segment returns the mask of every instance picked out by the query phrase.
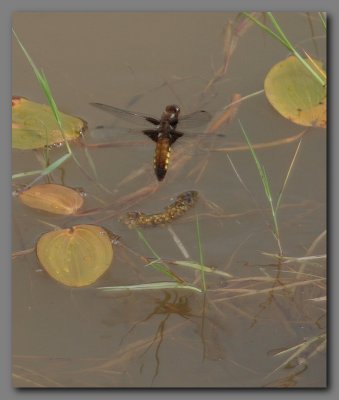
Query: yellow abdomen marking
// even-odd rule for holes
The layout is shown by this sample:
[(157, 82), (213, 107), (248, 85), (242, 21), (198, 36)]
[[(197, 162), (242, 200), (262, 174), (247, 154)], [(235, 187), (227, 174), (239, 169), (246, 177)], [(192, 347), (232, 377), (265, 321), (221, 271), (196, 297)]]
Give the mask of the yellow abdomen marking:
[(154, 169), (157, 177), (160, 182), (164, 177), (167, 171), (168, 166), (169, 162), (171, 147), (170, 149), (169, 139), (167, 138), (162, 138), (157, 141), (156, 149), (155, 150), (154, 165)]

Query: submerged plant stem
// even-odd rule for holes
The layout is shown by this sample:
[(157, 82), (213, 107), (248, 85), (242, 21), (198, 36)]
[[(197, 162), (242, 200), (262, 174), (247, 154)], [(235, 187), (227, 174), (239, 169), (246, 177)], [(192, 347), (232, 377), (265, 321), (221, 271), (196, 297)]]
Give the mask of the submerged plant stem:
[[(201, 237), (200, 227), (198, 215), (196, 215), (196, 227), (197, 237), (199, 252), (199, 258), (201, 266), (205, 265), (204, 264), (203, 252), (202, 248)], [(201, 279), (202, 283), (203, 291), (206, 292), (206, 287), (205, 272), (203, 268), (201, 268), (200, 271), (201, 275)]]

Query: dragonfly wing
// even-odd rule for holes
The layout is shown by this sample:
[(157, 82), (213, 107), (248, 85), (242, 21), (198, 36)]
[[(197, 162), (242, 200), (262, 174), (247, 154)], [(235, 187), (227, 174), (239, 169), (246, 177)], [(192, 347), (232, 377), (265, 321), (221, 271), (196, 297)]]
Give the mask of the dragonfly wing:
[(119, 127), (112, 125), (101, 125), (89, 130), (89, 136), (96, 141), (101, 140), (105, 141), (110, 140), (119, 141), (128, 140), (126, 141), (136, 140), (145, 140), (145, 142), (149, 142), (149, 139), (146, 139), (143, 134), (146, 131), (154, 131), (152, 130), (147, 130), (139, 128), (133, 128)]
[(208, 112), (204, 111), (197, 111), (190, 114), (184, 115), (181, 117), (179, 117), (178, 126), (179, 130), (184, 129), (182, 130), (189, 129), (199, 127), (207, 124), (212, 118), (210, 114)]
[(108, 105), (100, 103), (89, 103), (93, 106), (101, 110), (109, 113), (117, 118), (130, 122), (137, 125), (146, 126), (150, 123), (154, 125), (159, 125), (159, 120), (151, 116), (144, 114), (130, 111), (121, 109)]

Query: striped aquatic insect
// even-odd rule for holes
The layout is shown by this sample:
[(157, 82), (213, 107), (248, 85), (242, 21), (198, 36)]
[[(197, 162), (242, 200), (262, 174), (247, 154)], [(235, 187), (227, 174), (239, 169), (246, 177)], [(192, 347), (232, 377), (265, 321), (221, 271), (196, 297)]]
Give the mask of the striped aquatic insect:
[(155, 226), (164, 224), (169, 223), (185, 214), (189, 209), (193, 207), (196, 202), (198, 198), (198, 191), (186, 191), (178, 196), (173, 203), (166, 207), (163, 212), (152, 214), (147, 214), (140, 212), (130, 212), (125, 215), (119, 220), (124, 223), (130, 228), (134, 228), (138, 226)]
[[(189, 134), (180, 130), (182, 129), (189, 129), (198, 127), (208, 123), (211, 119), (211, 115), (207, 112), (202, 110), (191, 113), (186, 115), (180, 116), (180, 108), (176, 105), (170, 105), (166, 106), (165, 110), (162, 114), (160, 119), (144, 114), (124, 110), (100, 103), (89, 103), (92, 105), (104, 111), (111, 113), (116, 117), (132, 123), (139, 124), (149, 123), (153, 125), (153, 129), (141, 129), (141, 132), (147, 136), (156, 143), (154, 159), (154, 169), (156, 176), (159, 181), (163, 180), (167, 172), (170, 156), (171, 148), (177, 139)], [(178, 125), (180, 131), (176, 130)]]

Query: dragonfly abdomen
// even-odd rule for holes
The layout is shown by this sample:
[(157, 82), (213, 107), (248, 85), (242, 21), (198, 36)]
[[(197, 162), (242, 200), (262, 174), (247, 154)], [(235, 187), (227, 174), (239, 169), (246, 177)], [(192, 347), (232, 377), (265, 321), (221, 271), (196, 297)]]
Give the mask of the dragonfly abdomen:
[(171, 148), (170, 145), (170, 139), (168, 138), (161, 138), (157, 140), (154, 159), (154, 169), (158, 180), (161, 181), (163, 180), (167, 172), (170, 155)]

